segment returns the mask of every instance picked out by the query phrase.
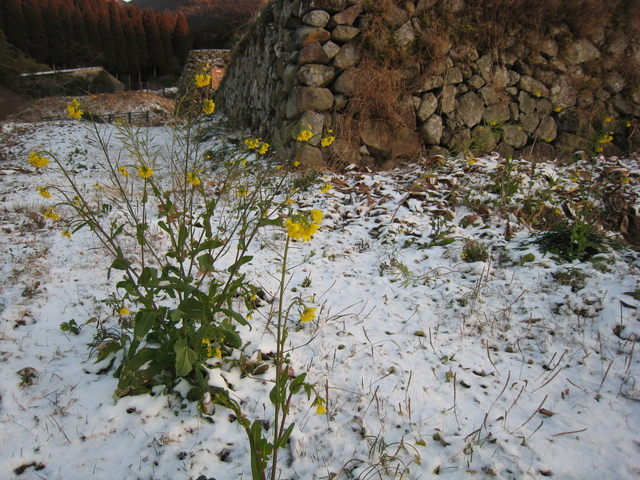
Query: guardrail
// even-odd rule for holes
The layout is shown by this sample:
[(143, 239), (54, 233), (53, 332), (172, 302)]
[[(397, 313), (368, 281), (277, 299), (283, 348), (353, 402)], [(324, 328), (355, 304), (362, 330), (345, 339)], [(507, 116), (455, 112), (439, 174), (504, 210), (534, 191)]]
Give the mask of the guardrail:
[(102, 118), (109, 123), (113, 123), (119, 120), (125, 120), (130, 123), (141, 122), (149, 122), (150, 116), (149, 110), (141, 112), (133, 112), (121, 113), (105, 114)]

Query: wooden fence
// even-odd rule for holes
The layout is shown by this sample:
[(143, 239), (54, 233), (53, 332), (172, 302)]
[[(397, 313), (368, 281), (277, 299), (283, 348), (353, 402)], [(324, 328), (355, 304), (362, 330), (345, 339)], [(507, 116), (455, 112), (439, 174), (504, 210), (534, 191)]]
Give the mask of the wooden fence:
[(105, 114), (103, 119), (109, 123), (113, 123), (119, 120), (125, 120), (130, 123), (143, 122), (149, 122), (150, 117), (150, 113), (147, 109), (147, 111), (139, 112), (116, 113), (110, 114)]

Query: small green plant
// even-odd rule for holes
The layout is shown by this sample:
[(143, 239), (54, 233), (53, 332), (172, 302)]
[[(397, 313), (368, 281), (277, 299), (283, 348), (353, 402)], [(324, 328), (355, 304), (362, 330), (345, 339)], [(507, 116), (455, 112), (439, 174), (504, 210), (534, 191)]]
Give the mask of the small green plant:
[(487, 246), (482, 242), (478, 240), (473, 240), (464, 245), (462, 254), (462, 258), (465, 262), (470, 263), (481, 261), (484, 262), (489, 259), (489, 251)]

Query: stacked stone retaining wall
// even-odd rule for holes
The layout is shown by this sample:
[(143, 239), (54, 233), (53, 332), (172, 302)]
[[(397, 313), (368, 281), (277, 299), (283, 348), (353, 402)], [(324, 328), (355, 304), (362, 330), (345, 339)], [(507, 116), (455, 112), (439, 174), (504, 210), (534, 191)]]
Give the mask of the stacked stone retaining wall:
[[(354, 137), (353, 127), (345, 131), (353, 112), (348, 107), (365, 75), (371, 74), (371, 56), (364, 39), (375, 3), (361, 0), (274, 0), (268, 3), (235, 50), (215, 99), (233, 122), (248, 128), (267, 141), (292, 147), (300, 160), (312, 166), (338, 160), (347, 163), (381, 162), (388, 159), (414, 159), (425, 153), (440, 154), (465, 151), (480, 153), (493, 151), (535, 159), (570, 158), (578, 153), (614, 155), (634, 151), (639, 147), (640, 90), (637, 81), (640, 70), (640, 36), (622, 27), (602, 29), (588, 38), (578, 38), (566, 28), (554, 27), (548, 35), (530, 40), (505, 33), (505, 49), (480, 49), (473, 41), (441, 41), (429, 61), (417, 54), (420, 39), (428, 38), (429, 30), (424, 17), (437, 0), (410, 0), (400, 7), (396, 1), (383, 13), (386, 29), (376, 42), (397, 50), (402, 61), (394, 66), (403, 89), (396, 99), (396, 111), (391, 115), (362, 115)], [(316, 144), (286, 143), (300, 125), (309, 126), (316, 135), (332, 133), (338, 138), (332, 147), (323, 150)], [(465, 4), (462, 0), (450, 3), (460, 8)], [(365, 70), (363, 58), (369, 59)]]

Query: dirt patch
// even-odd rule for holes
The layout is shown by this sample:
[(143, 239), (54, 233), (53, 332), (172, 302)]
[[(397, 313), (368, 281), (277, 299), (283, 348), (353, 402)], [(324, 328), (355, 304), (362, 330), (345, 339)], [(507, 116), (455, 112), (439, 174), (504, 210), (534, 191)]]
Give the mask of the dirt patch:
[[(77, 97), (83, 107), (83, 111), (88, 111), (106, 120), (109, 115), (145, 112), (149, 111), (149, 122), (153, 124), (167, 121), (172, 118), (176, 101), (150, 92), (120, 92), (122, 93), (102, 94), (91, 96)], [(22, 122), (34, 122), (67, 118), (66, 107), (74, 97), (48, 97), (35, 100), (28, 100), (15, 107), (11, 113), (0, 119)]]
[(22, 95), (0, 87), (0, 121), (5, 119), (9, 116), (24, 109), (31, 101), (26, 95)]

